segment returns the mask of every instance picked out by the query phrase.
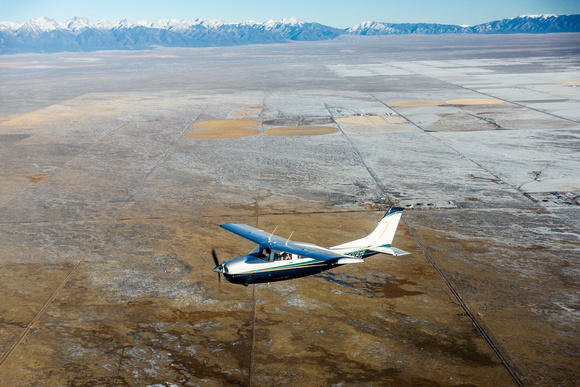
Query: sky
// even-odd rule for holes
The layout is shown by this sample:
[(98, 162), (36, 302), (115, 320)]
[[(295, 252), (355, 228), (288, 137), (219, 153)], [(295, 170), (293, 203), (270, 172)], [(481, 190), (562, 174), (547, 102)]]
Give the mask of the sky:
[(0, 21), (24, 22), (32, 18), (49, 17), (64, 22), (75, 16), (85, 17), (92, 21), (105, 20), (112, 21), (126, 19), (132, 21), (142, 20), (153, 21), (172, 18), (177, 19), (219, 19), (229, 22), (280, 20), (286, 17), (295, 17), (307, 22), (315, 22), (338, 28), (347, 28), (365, 21), (401, 23), (414, 23), (418, 22), (448, 24), (473, 25), (523, 15), (548, 14), (580, 14), (580, 0), (383, 0), (290, 0), (284, 1), (264, 0), (75, 0), (6, 0), (0, 3)]

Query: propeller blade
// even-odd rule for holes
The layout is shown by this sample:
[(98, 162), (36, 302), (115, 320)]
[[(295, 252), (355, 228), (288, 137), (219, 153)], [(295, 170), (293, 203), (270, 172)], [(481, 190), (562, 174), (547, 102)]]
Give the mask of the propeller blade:
[[(215, 249), (212, 245), (211, 252), (212, 256), (217, 269), (217, 267), (221, 265), (220, 264), (219, 260), (215, 251)], [(220, 272), (217, 272), (218, 276), (218, 281), (220, 284), (221, 286), (221, 277)]]
[(215, 249), (212, 245), (211, 251), (214, 262), (216, 266), (219, 266), (220, 264), (219, 260), (215, 251)]

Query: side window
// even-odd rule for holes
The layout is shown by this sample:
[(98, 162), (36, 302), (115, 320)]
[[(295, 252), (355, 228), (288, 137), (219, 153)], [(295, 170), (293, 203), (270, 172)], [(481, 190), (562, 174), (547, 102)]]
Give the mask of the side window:
[(292, 255), (290, 253), (284, 252), (274, 251), (271, 256), (271, 261), (279, 261), (290, 260), (292, 259)]

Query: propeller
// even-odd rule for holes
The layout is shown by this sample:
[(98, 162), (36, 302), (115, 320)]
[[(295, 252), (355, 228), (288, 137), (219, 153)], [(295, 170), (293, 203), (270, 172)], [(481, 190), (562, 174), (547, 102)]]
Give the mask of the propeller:
[(215, 265), (217, 266), (212, 270), (218, 273), (218, 281), (221, 285), (221, 275), (220, 275), (222, 268), (220, 265), (220, 264), (219, 260), (215, 251), (215, 249), (212, 245), (211, 252)]

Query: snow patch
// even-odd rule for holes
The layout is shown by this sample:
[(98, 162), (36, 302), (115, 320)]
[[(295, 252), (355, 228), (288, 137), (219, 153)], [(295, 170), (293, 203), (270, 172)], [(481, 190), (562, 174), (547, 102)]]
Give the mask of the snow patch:
[(537, 15), (520, 15), (519, 18), (543, 18), (545, 19), (553, 17), (557, 17), (560, 15), (554, 14), (539, 14)]
[(525, 192), (562, 192), (569, 191), (580, 192), (580, 178), (561, 178), (559, 179), (535, 180), (524, 184), (519, 188)]

